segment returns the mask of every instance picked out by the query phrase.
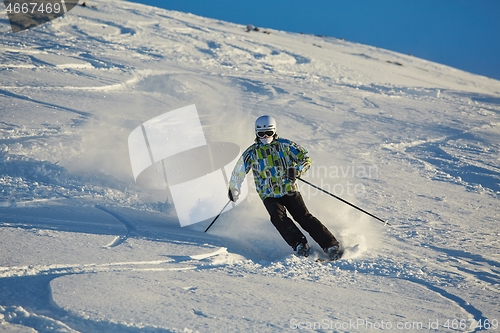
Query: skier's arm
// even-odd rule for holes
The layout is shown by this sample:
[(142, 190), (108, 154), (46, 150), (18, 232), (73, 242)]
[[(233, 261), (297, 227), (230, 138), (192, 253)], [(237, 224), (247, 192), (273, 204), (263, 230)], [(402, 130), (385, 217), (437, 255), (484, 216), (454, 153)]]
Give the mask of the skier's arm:
[(310, 167), (311, 164), (311, 160), (308, 155), (308, 151), (298, 144), (294, 142), (290, 142), (290, 152), (292, 157), (296, 164), (295, 168), (297, 171), (297, 177), (299, 177), (305, 173)]
[(242, 184), (246, 175), (250, 171), (251, 165), (251, 156), (250, 151), (248, 148), (241, 156), (237, 162), (232, 172), (229, 184), (229, 190), (233, 190), (236, 189), (239, 193)]

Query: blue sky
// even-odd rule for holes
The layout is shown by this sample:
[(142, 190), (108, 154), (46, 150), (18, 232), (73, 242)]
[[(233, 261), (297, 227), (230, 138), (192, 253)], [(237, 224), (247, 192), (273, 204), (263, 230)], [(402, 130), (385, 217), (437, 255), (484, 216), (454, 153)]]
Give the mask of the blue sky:
[(222, 0), (218, 1), (198, 0), (136, 0), (136, 2), (241, 24), (252, 24), (259, 27), (337, 37), (350, 41), (379, 47), (415, 56), (500, 80), (500, 0), (335, 0), (286, 0), (254, 0), (248, 1)]

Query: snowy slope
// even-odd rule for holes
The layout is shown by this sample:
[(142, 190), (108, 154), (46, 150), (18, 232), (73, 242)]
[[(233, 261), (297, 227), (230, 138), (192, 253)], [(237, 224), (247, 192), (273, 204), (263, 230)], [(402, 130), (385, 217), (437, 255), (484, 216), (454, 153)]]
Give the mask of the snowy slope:
[[(500, 82), (405, 55), (342, 40), (270, 30), (246, 33), (244, 26), (126, 2), (98, 0), (35, 29), (13, 34), (4, 13), (0, 25), (0, 290), (0, 332), (130, 332), (319, 331), (452, 331), (499, 330), (500, 262), (499, 222), (500, 168)], [(300, 187), (311, 211), (333, 231), (348, 250), (346, 258), (331, 264), (296, 258), (268, 221), (263, 205), (255, 195), (249, 195), (243, 204), (223, 214), (207, 234), (203, 232), (210, 220), (182, 228), (164, 194), (143, 189), (134, 183), (126, 141), (131, 131), (145, 121), (169, 111), (195, 103), (208, 142), (234, 142), (244, 149), (252, 142), (254, 118), (267, 113), (277, 118), (279, 135), (302, 143), (309, 151), (314, 163), (306, 179), (391, 222), (391, 228), (305, 185)]]

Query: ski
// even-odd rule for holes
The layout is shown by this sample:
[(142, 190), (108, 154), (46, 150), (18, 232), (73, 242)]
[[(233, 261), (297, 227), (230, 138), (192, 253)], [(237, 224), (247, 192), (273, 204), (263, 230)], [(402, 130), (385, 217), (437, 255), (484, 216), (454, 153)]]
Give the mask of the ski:
[(343, 258), (342, 257), (341, 255), (339, 258), (335, 259), (331, 260), (333, 259), (322, 258), (319, 258), (315, 259), (315, 262), (323, 263), (326, 262), (334, 262), (339, 260)]
[(340, 256), (336, 259), (330, 259), (326, 253), (319, 251), (311, 249), (311, 252), (309, 252), (308, 256), (300, 256), (296, 254), (297, 257), (311, 260), (317, 262), (321, 263), (326, 262), (334, 262), (339, 260), (343, 258), (344, 253), (344, 249), (340, 249)]
[(341, 249), (339, 253), (339, 257), (336, 259), (324, 258), (320, 257), (315, 259), (315, 262), (334, 262), (339, 260), (342, 259), (344, 253), (345, 252)]

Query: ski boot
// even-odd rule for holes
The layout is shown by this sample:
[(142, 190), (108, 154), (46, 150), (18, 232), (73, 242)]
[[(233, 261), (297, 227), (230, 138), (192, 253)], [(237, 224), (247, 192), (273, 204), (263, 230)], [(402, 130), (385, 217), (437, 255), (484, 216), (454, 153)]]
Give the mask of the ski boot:
[(297, 256), (302, 257), (308, 257), (309, 255), (310, 246), (306, 243), (299, 243), (296, 248), (296, 252)]
[(325, 251), (328, 255), (330, 260), (333, 261), (337, 260), (341, 258), (343, 253), (340, 249), (338, 245), (336, 245), (329, 248)]

